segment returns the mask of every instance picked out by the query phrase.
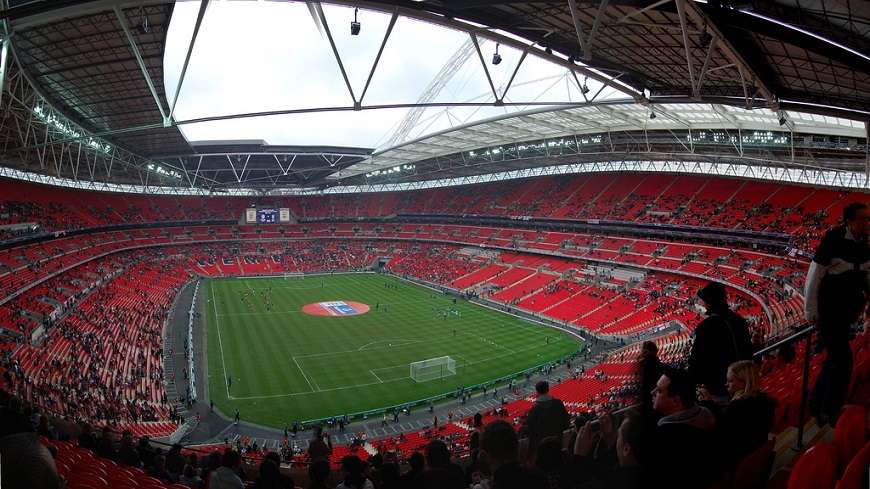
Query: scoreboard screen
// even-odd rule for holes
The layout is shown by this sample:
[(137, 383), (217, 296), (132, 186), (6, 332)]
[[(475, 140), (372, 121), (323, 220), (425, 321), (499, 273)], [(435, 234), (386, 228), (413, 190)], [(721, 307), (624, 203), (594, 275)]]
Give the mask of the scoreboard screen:
[(256, 210), (256, 223), (266, 223), (273, 224), (279, 222), (279, 210), (272, 208), (269, 209), (265, 208), (260, 208)]

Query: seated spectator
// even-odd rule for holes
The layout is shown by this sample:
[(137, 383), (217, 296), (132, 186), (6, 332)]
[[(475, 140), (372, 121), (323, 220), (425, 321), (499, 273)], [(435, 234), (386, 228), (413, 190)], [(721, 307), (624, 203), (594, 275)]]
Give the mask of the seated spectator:
[[(611, 488), (630, 489), (639, 488), (644, 480), (643, 471), (649, 455), (650, 432), (640, 416), (631, 412), (626, 414), (616, 433), (614, 448), (617, 465), (609, 467), (600, 463), (590, 463), (589, 459), (594, 446), (593, 424), (588, 422), (581, 427), (576, 437), (574, 449), (576, 465), (575, 475), (578, 480), (576, 486), (585, 489), (607, 489)], [(602, 435), (606, 437), (609, 430), (608, 424), (612, 418), (608, 417), (600, 418)]]
[(134, 467), (140, 467), (140, 460), (139, 455), (134, 445), (132, 434), (129, 430), (125, 430), (122, 434), (120, 445), (117, 456), (118, 456), (118, 462), (122, 464)]
[(715, 425), (715, 418), (707, 408), (696, 405), (694, 380), (685, 370), (667, 368), (659, 380), (653, 393), (653, 408), (661, 417), (657, 420), (650, 451), (649, 467), (655, 487), (668, 487), (673, 489), (705, 487), (719, 476), (720, 462), (717, 451), (713, 449), (716, 445), (713, 429)]
[(464, 473), (462, 469), (457, 465), (451, 462), (450, 457), (450, 453), (446, 444), (440, 440), (433, 440), (426, 446), (426, 469), (423, 473), (423, 487), (435, 489), (462, 489), (466, 487)]
[(374, 484), (365, 476), (365, 465), (361, 459), (352, 455), (342, 457), (341, 463), (342, 481), (335, 489), (374, 489)]
[(294, 489), (293, 481), (289, 477), (282, 475), (279, 469), (279, 464), (272, 458), (269, 453), (259, 465), (259, 474), (254, 484), (254, 489)]
[(237, 473), (241, 464), (241, 458), (238, 452), (228, 449), (223, 454), (221, 458), (221, 466), (211, 473), (208, 485), (208, 489), (243, 489), (244, 485)]
[(774, 420), (775, 402), (760, 389), (760, 377), (759, 368), (753, 361), (740, 361), (732, 364), (728, 369), (726, 384), (731, 401), (723, 410), (719, 418), (720, 427), (725, 449), (730, 461), (737, 462), (766, 442), (773, 427)]
[(549, 382), (541, 380), (535, 386), (537, 397), (533, 406), (529, 411), (523, 429), (523, 434), (528, 437), (530, 450), (536, 449), (541, 440), (549, 436), (561, 437), (563, 431), (569, 427), (570, 417), (562, 401), (552, 397), (549, 393)]
[(570, 482), (572, 478), (562, 450), (562, 443), (561, 438), (553, 437), (547, 437), (540, 443), (535, 452), (535, 456), (534, 467), (545, 477), (547, 489), (567, 489), (571, 486)]
[(0, 476), (0, 483), (4, 489), (60, 489), (63, 485), (63, 481), (59, 476), (52, 456), (48, 449), (44, 446), (34, 434), (24, 432), (0, 437), (0, 456), (3, 464)]
[(332, 489), (328, 482), (330, 475), (330, 469), (329, 462), (325, 460), (318, 460), (311, 463), (308, 470), (309, 484), (307, 489)]
[(115, 460), (117, 456), (114, 443), (112, 430), (106, 425), (102, 430), (102, 435), (96, 447), (96, 454), (101, 457)]
[(519, 441), (516, 433), (513, 428), (508, 422), (501, 420), (495, 420), (485, 426), (481, 439), (481, 462), (488, 470), (491, 475), (490, 489), (534, 489), (547, 487), (545, 478), (538, 473), (527, 470), (519, 464)]
[(202, 488), (203, 482), (196, 470), (194, 466), (193, 466), (188, 463), (184, 467), (181, 477), (179, 479), (179, 483), (188, 487), (191, 489), (198, 489)]
[(424, 459), (423, 455), (418, 452), (414, 452), (409, 458), (408, 462), (410, 469), (402, 477), (402, 487), (409, 489), (413, 488), (422, 487), (423, 483)]

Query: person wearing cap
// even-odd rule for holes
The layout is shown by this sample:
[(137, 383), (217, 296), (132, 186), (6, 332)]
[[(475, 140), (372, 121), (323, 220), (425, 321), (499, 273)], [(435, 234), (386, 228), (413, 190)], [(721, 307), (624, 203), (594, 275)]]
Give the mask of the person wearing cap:
[(811, 396), (810, 405), (811, 413), (821, 422), (829, 421), (833, 424), (846, 398), (853, 367), (852, 352), (849, 343), (851, 325), (859, 321), (867, 305), (870, 253), (867, 234), (870, 229), (870, 214), (865, 203), (853, 202), (844, 207), (842, 224), (827, 231), (814, 254), (805, 283), (805, 320), (818, 327), (820, 344), (827, 352)]
[(752, 358), (753, 350), (748, 326), (744, 318), (730, 309), (727, 302), (725, 286), (717, 282), (710, 282), (697, 292), (697, 296), (703, 301), (706, 308), (706, 318), (696, 327), (687, 369), (697, 385), (705, 389), (712, 399), (727, 401), (726, 374), (729, 365), (740, 360), (748, 360)]

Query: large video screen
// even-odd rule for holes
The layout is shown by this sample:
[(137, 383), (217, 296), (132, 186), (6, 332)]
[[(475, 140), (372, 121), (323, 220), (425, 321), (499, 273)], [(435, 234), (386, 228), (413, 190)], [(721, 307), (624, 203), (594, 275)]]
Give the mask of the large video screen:
[(257, 223), (279, 223), (279, 210), (273, 208), (269, 209), (261, 208), (256, 210)]

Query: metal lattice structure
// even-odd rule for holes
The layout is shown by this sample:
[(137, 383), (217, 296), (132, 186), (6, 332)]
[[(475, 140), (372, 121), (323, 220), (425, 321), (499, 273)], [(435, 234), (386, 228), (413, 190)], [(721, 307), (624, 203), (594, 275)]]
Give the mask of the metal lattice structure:
[[(354, 1), (338, 0), (329, 3), (386, 12), (392, 18), (381, 45), (382, 52), (397, 17), (403, 16), (466, 32), (493, 93), (491, 100), (367, 104), (364, 97), (378, 65), (379, 53), (361, 94), (348, 87), (349, 105), (221, 115), (192, 120), (177, 120), (163, 84), (162, 55), (174, 1), (66, 0), (62, 2), (5, 0), (2, 7), (2, 145), (3, 174), (10, 175), (23, 171), (98, 187), (124, 185), (181, 192), (305, 190), (337, 185), (415, 184), (426, 179), (483, 178), (492, 174), (571, 164), (603, 164), (607, 161), (682, 161), (716, 165), (726, 160), (736, 165), (870, 173), (866, 143), (870, 96), (870, 16), (859, 2), (830, 4), (819, 0), (750, 0), (739, 2), (672, 0), (614, 0), (539, 2), (472, 0), (413, 1), (409, 0)], [(365, 148), (266, 147), (260, 142), (242, 141), (193, 148), (177, 129), (186, 124), (278, 114), (407, 108), (482, 106), (512, 105), (539, 109), (457, 128), (375, 153)], [(581, 77), (624, 92), (629, 99), (615, 104), (599, 102), (595, 93), (582, 104), (506, 100), (510, 86), (495, 88), (480, 48), (481, 37), (508, 46), (568, 69), (578, 84)], [(745, 131), (787, 132), (788, 145), (743, 145)], [(202, 2), (176, 93), (179, 92), (209, 1)], [(344, 66), (317, 3), (315, 11), (345, 79)], [(698, 140), (700, 131), (724, 131), (728, 144)], [(393, 168), (403, 169), (374, 179), (365, 176)], [(820, 116), (859, 122), (831, 123)]]

